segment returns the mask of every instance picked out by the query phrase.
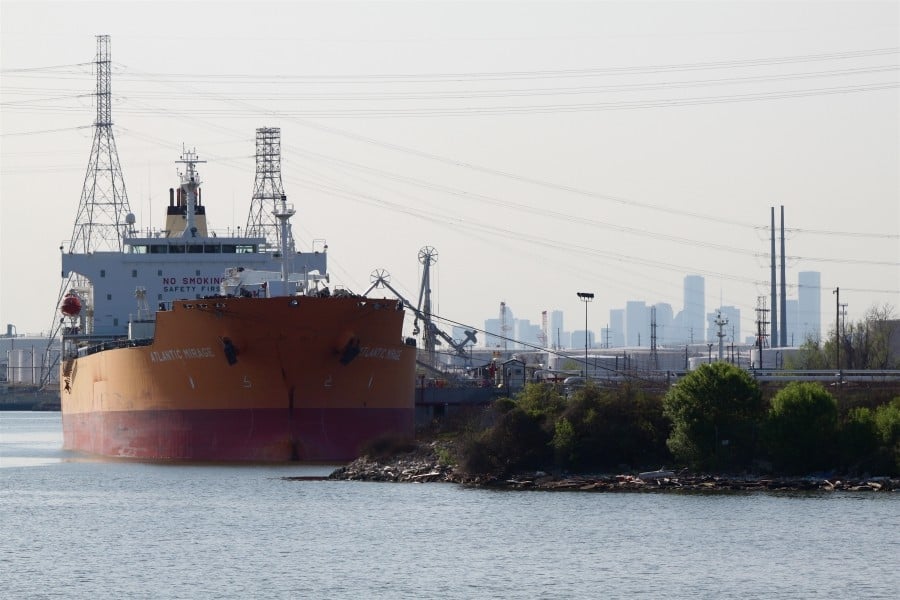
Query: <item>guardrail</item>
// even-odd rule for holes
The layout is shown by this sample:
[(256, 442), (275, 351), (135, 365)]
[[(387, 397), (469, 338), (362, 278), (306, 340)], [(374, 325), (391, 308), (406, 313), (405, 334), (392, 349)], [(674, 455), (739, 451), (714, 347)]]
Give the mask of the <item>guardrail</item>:
[(900, 370), (802, 370), (756, 369), (749, 372), (759, 381), (819, 381), (844, 382), (885, 382), (900, 381)]

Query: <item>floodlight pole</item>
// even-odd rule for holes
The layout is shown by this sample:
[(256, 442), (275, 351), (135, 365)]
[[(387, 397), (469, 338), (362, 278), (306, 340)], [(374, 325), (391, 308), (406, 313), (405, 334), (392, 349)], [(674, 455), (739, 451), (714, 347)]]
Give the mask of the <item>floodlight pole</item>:
[(585, 348), (584, 371), (585, 380), (587, 380), (588, 354), (588, 343), (589, 339), (588, 324), (588, 303), (592, 301), (595, 295), (589, 292), (576, 292), (579, 299), (585, 303)]

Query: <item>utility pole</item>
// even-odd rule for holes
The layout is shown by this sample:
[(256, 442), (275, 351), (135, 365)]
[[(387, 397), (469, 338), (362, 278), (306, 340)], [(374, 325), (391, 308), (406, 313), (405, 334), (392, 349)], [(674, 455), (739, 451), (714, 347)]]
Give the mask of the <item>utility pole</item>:
[(836, 369), (840, 371), (840, 330), (839, 332), (840, 324), (840, 306), (839, 286), (833, 292), (836, 296), (836, 312), (835, 331), (836, 353)]
[(725, 336), (723, 329), (724, 325), (728, 324), (729, 322), (728, 318), (723, 318), (720, 310), (714, 322), (718, 327), (718, 331), (717, 336), (719, 340), (718, 349), (718, 360), (721, 361), (723, 360), (723, 340)]

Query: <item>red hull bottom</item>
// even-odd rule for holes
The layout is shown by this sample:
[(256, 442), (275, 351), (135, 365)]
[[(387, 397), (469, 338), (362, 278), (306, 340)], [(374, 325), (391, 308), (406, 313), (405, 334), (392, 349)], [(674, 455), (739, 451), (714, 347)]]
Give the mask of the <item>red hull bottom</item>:
[(357, 458), (363, 445), (376, 438), (389, 435), (412, 437), (414, 432), (414, 411), (410, 409), (294, 409), (293, 415), (286, 409), (146, 411), (117, 411), (63, 414), (64, 449), (105, 456), (153, 460), (214, 461), (231, 462), (346, 462)]

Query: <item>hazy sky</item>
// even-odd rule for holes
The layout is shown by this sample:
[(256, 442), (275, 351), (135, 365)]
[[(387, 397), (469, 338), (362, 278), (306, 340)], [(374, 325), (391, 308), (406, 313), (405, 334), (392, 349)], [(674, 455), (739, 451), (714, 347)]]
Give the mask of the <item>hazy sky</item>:
[(798, 271), (822, 272), (823, 334), (833, 323), (835, 286), (853, 321), (874, 305), (900, 305), (900, 2), (887, 2), (104, 2), (12, 2), (0, 1), (2, 92), (0, 100), (0, 326), (13, 322), (21, 333), (46, 330), (57, 315), (61, 242), (70, 239), (92, 142), (95, 34), (111, 35), (114, 131), (130, 203), (141, 227), (160, 227), (183, 144), (196, 149), (202, 159), (203, 197), (214, 229), (245, 224), (255, 176), (255, 128), (281, 127), (284, 189), (298, 210), (293, 226), (301, 250), (317, 239), (327, 239), (333, 282), (362, 293), (374, 268), (388, 270), (394, 286), (415, 302), (422, 270), (416, 255), (427, 244), (439, 252), (432, 285), (435, 314), (480, 327), (506, 301), (516, 316), (539, 323), (542, 310), (563, 309), (568, 330), (581, 328), (584, 310), (575, 292), (595, 292), (588, 323), (598, 331), (628, 299), (670, 303), (680, 311), (684, 275), (705, 275), (708, 311), (723, 303), (741, 308), (744, 334), (752, 330), (758, 296), (769, 296), (769, 207), (786, 207), (789, 297), (795, 298)]

